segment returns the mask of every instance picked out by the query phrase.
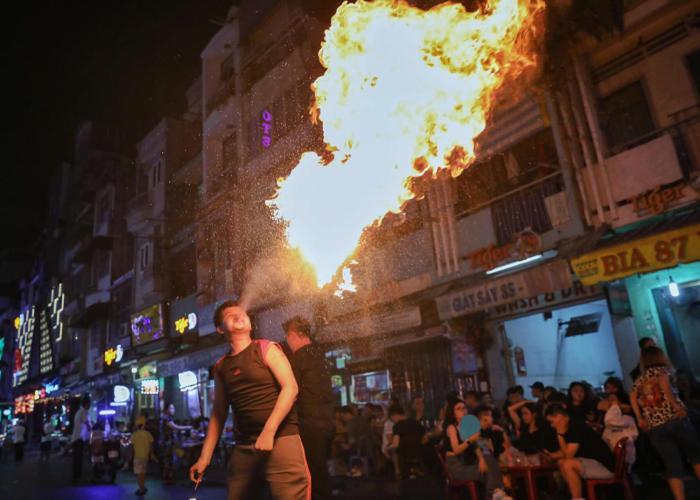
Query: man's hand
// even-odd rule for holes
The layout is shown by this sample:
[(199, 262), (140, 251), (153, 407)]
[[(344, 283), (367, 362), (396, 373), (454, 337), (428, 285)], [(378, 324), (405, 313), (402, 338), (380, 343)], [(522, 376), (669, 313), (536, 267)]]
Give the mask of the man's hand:
[(203, 476), (204, 472), (208, 466), (210, 464), (204, 460), (200, 457), (198, 461), (190, 468), (190, 478), (197, 486), (203, 480)]
[(255, 444), (255, 449), (263, 451), (271, 451), (273, 447), (274, 441), (274, 433), (264, 430), (263, 430), (258, 437)]

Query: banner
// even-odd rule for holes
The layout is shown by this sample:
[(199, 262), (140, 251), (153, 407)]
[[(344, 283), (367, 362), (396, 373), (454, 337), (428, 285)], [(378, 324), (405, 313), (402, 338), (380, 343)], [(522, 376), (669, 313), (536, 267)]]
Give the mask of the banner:
[(584, 285), (591, 285), (604, 281), (611, 281), (639, 273), (644, 273), (675, 266), (680, 263), (686, 263), (700, 260), (700, 224), (695, 224), (684, 228), (665, 232), (586, 254), (570, 260), (574, 271)]
[(444, 320), (466, 315), (541, 294), (570, 287), (572, 282), (568, 264), (565, 260), (557, 260), (524, 271), (489, 280), (477, 285), (446, 294), (436, 299), (440, 319)]

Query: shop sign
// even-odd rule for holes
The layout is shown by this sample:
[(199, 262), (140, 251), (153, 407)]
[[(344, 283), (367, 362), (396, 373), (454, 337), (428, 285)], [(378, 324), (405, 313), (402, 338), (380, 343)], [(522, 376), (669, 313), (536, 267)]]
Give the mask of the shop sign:
[(138, 378), (143, 379), (150, 378), (155, 376), (157, 372), (157, 363), (154, 361), (141, 365), (138, 369)]
[(192, 389), (195, 389), (198, 385), (197, 375), (192, 371), (188, 370), (178, 374), (178, 378), (179, 386), (181, 391), (188, 391)]
[(131, 316), (132, 346), (140, 345), (154, 341), (164, 337), (164, 333), (162, 317), (162, 309), (160, 304), (155, 304)]
[(170, 307), (171, 329), (179, 335), (183, 335), (187, 333), (197, 332), (198, 320), (196, 298), (195, 294), (180, 300), (172, 303)]
[(378, 314), (366, 315), (359, 319), (341, 323), (331, 324), (322, 329), (317, 336), (317, 340), (322, 341), (329, 341), (338, 336), (349, 336), (353, 338), (363, 337), (385, 333), (405, 330), (417, 327), (421, 325), (421, 315), (419, 307), (415, 306), (399, 310)]
[(146, 379), (141, 381), (140, 388), (140, 393), (146, 395), (159, 395), (159, 383), (158, 379)]
[(56, 286), (52, 287), (49, 300), (49, 309), (50, 323), (55, 342), (60, 342), (63, 337), (63, 313), (65, 302), (65, 296), (61, 282)]
[(45, 385), (45, 390), (46, 394), (51, 394), (59, 390), (59, 384), (56, 382), (50, 382)]
[(692, 262), (700, 259), (700, 224), (695, 224), (684, 228), (674, 230), (593, 252), (571, 260), (574, 271), (581, 281), (587, 285), (618, 279), (639, 273), (644, 273), (675, 266), (680, 263)]
[(128, 387), (123, 385), (115, 385), (113, 389), (113, 403), (126, 403), (130, 398), (130, 391)]
[(42, 375), (52, 371), (54, 367), (53, 350), (48, 311), (42, 308), (39, 315), (40, 349), (40, 372)]
[(573, 286), (527, 298), (521, 299), (494, 307), (489, 313), (490, 318), (497, 318), (517, 314), (521, 314), (540, 309), (545, 308), (549, 309), (557, 307), (565, 303), (595, 296), (602, 294), (601, 288), (597, 285), (588, 286), (584, 285), (579, 281), (574, 281)]
[(445, 320), (466, 315), (512, 302), (522, 298), (530, 297), (571, 286), (571, 275), (566, 261), (557, 260), (519, 273), (495, 279), (441, 296), (436, 299), (440, 319)]
[(34, 410), (35, 399), (34, 398), (34, 394), (25, 394), (27, 395), (22, 395), (15, 398), (14, 411), (15, 415), (32, 413)]
[(35, 307), (33, 306), (24, 311), (20, 316), (17, 337), (17, 347), (15, 351), (13, 382), (13, 387), (20, 385), (27, 380), (31, 349), (35, 327)]
[(106, 366), (110, 367), (113, 363), (116, 364), (120, 363), (123, 357), (124, 352), (120, 343), (114, 348), (110, 348), (105, 351), (104, 356), (104, 362)]
[(526, 229), (517, 235), (514, 241), (498, 247), (494, 245), (482, 248), (464, 256), (463, 259), (470, 261), (471, 268), (475, 270), (478, 269), (490, 270), (507, 261), (515, 261), (522, 260), (530, 256), (540, 253), (542, 249), (542, 243), (540, 235), (529, 229)]
[(646, 214), (646, 213), (655, 215), (662, 213), (675, 204), (684, 198), (684, 190), (693, 188), (684, 182), (677, 185), (663, 189), (659, 186), (654, 189), (630, 198), (630, 201), (633, 205), (634, 212), (638, 215)]
[(263, 110), (261, 114), (261, 118), (262, 136), (261, 142), (262, 146), (266, 149), (270, 147), (272, 143), (272, 113), (268, 110)]

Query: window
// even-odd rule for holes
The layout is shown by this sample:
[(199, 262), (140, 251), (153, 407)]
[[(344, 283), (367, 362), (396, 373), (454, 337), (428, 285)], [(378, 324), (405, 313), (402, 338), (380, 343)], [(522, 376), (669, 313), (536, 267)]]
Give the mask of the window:
[(651, 113), (646, 95), (641, 81), (637, 81), (614, 92), (601, 100), (600, 109), (601, 126), (604, 131), (609, 146), (614, 153), (621, 151), (631, 142), (652, 132), (656, 129)]
[(149, 244), (144, 244), (146, 245), (141, 246), (139, 250), (139, 268), (142, 273), (148, 268), (149, 264)]
[(700, 50), (696, 50), (688, 55), (686, 58), (688, 67), (696, 90), (700, 96)]

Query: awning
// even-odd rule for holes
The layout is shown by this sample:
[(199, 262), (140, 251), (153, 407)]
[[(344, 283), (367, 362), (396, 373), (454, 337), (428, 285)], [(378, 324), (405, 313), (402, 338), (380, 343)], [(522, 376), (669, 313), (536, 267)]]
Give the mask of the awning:
[(700, 207), (688, 211), (680, 212), (658, 219), (652, 223), (601, 240), (594, 251), (582, 255), (571, 259), (572, 268), (583, 284), (591, 285), (604, 281), (620, 279), (634, 274), (645, 273), (676, 266), (680, 263), (687, 263), (700, 260)]

